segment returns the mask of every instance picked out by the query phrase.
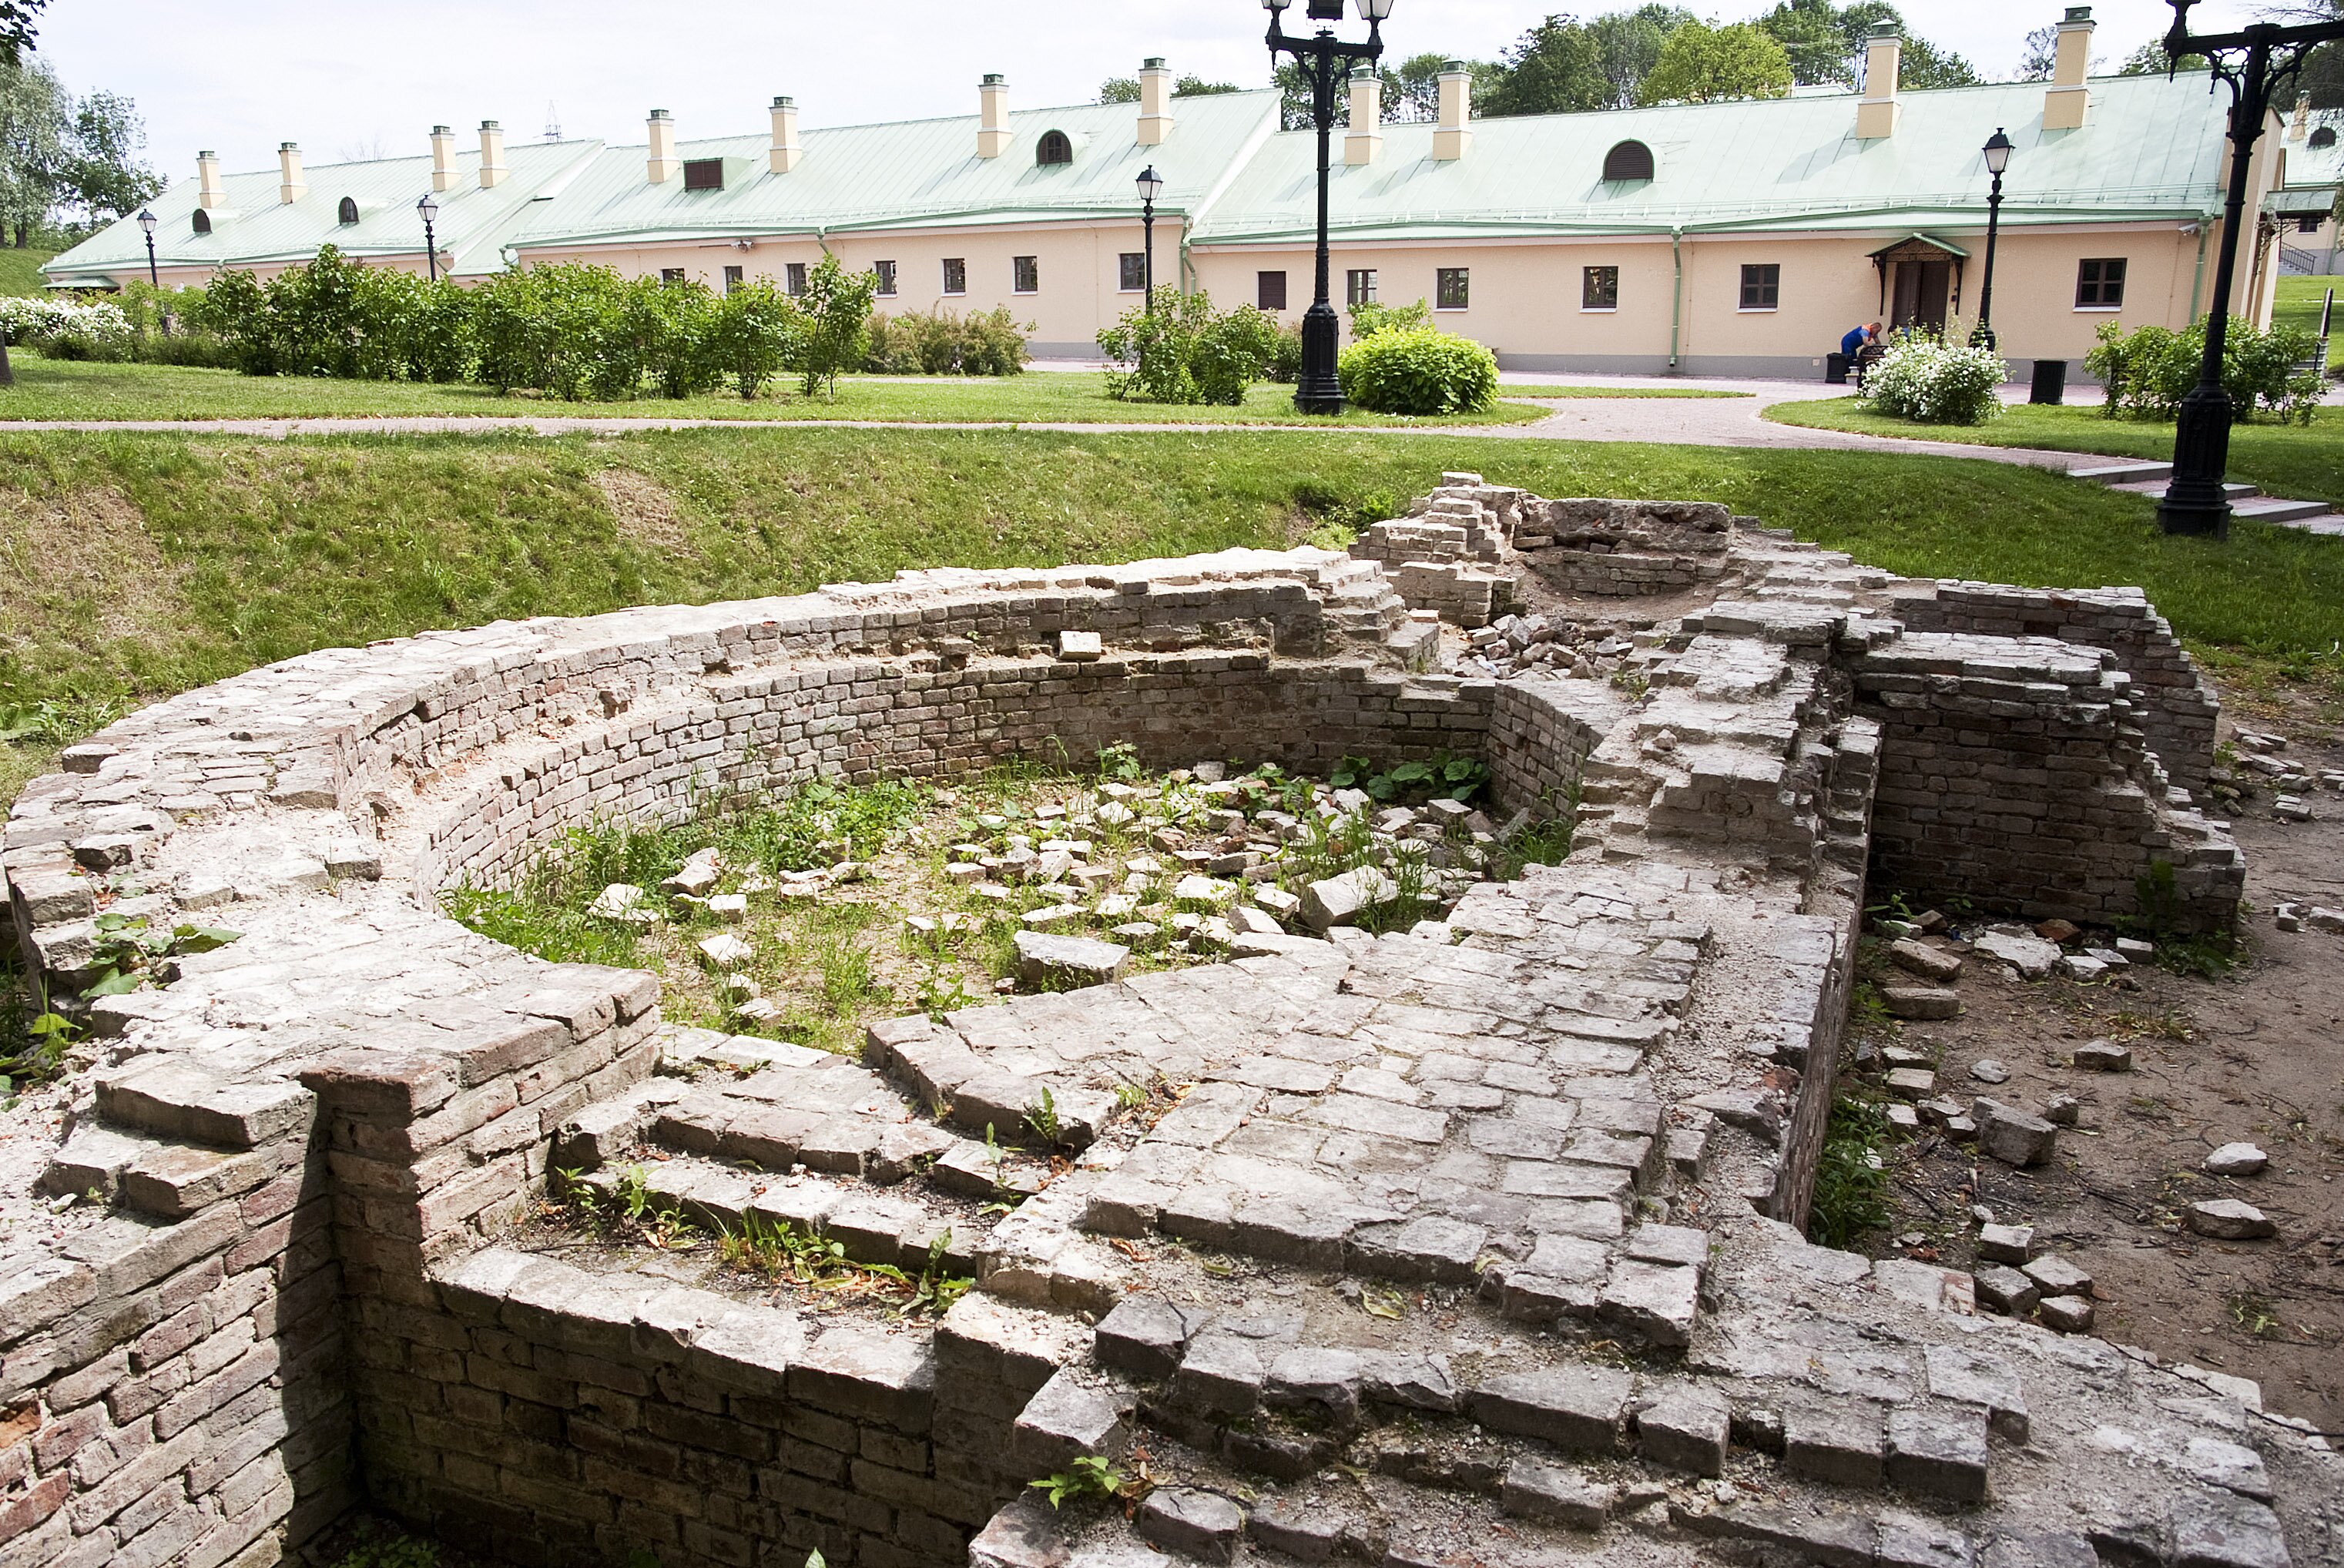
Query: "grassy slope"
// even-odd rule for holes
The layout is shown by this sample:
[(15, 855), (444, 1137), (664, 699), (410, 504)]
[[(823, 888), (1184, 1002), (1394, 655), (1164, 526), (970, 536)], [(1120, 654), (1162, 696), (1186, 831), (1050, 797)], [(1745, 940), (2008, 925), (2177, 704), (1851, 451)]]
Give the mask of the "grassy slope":
[[(2010, 406), (2000, 418), (1981, 427), (1929, 426), (1864, 411), (1853, 397), (1774, 405), (1764, 410), (1764, 417), (1782, 423), (1915, 439), (2108, 454), (2115, 457), (2170, 460), (2175, 427), (2169, 423), (2105, 417), (2097, 407)], [(2344, 505), (2344, 410), (2323, 407), (2310, 426), (2239, 425), (2232, 430), (2228, 471), (2231, 480), (2252, 483), (2275, 495)]]
[[(2338, 290), (2339, 309), (2344, 309), (2344, 276), (2283, 276), (2278, 279), (2273, 317), (2274, 325), (2294, 327), (2317, 333), (2325, 293), (2331, 288)], [(2344, 320), (2334, 324), (2339, 331), (2344, 331)], [(2337, 360), (2335, 349), (2331, 347), (2331, 364)]]
[(0, 437), (0, 707), (77, 692), (144, 699), (322, 646), (513, 617), (796, 591), (936, 564), (1008, 567), (1288, 544), (1317, 523), (1371, 521), (1457, 467), (1550, 495), (1709, 498), (1900, 572), (2064, 586), (2142, 584), (2187, 638), (2275, 653), (2324, 647), (2344, 636), (2344, 545), (2290, 531), (2243, 524), (2228, 546), (2159, 536), (2147, 501), (2034, 470), (1952, 459), (1842, 453), (1268, 433), (1237, 437), (794, 430), (657, 432), (618, 438), (347, 437), (278, 444), (125, 435)]
[(22, 249), (0, 246), (0, 295), (28, 296), (45, 293), (45, 284), (38, 268), (57, 253), (57, 248), (36, 241), (33, 246)]
[[(1108, 399), (1096, 372), (1034, 372), (1012, 378), (845, 378), (835, 397), (802, 398), (790, 385), (751, 403), (732, 395), (591, 404), (499, 395), (490, 388), (294, 377), (251, 378), (229, 371), (185, 367), (59, 362), (25, 355), (17, 367), (17, 387), (0, 392), (0, 419), (198, 419), (293, 417), (439, 415), (669, 417), (771, 420), (837, 419), (1119, 423), (1294, 423), (1290, 388), (1257, 385), (1243, 407), (1165, 406)], [(1368, 425), (1488, 425), (1535, 420), (1548, 411), (1527, 404), (1503, 403), (1492, 412), (1412, 419), (1356, 411), (1340, 416), (1340, 423)]]

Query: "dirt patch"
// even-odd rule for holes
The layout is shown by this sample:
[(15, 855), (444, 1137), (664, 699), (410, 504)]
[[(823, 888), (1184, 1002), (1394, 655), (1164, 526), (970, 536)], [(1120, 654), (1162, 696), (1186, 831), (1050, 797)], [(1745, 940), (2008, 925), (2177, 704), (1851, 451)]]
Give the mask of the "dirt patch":
[(0, 502), (0, 633), (13, 639), (29, 638), (35, 628), (55, 628), (59, 623), (83, 624), (107, 640), (138, 635), (172, 623), (178, 612), (177, 573), (159, 550), (138, 508), (117, 489), (98, 487), (46, 498), (18, 494)]
[(610, 509), (621, 537), (667, 556), (690, 552), (688, 530), (674, 497), (665, 488), (641, 473), (622, 467), (609, 467), (597, 472), (593, 478)]
[[(2233, 829), (2249, 863), (2241, 961), (2220, 978), (2189, 978), (2143, 965), (2087, 985), (2059, 978), (2027, 983), (1975, 955), (1957, 983), (1966, 1010), (1959, 1020), (1872, 1032), (1935, 1058), (1939, 1091), (1965, 1101), (1980, 1094), (2037, 1110), (2055, 1093), (2082, 1100), (2082, 1121), (2049, 1167), (2016, 1171), (1930, 1130), (1901, 1144), (1890, 1158), (1893, 1222), (1864, 1244), (1967, 1268), (1975, 1261), (1974, 1203), (2005, 1223), (2034, 1225), (2039, 1249), (2068, 1255), (2092, 1274), (2101, 1335), (2262, 1383), (2268, 1407), (2344, 1433), (2344, 933), (2278, 930), (2272, 910), (2283, 900), (2344, 909), (2344, 797), (2327, 789), (2310, 796), (2313, 821), (2277, 820), (2268, 787), (2244, 800)], [(2224, 1242), (2188, 1233), (2180, 1218), (2192, 1201), (2241, 1198), (2277, 1222), (2274, 1240)], [(2289, 734), (2286, 758), (2313, 773), (2344, 766), (2344, 749), (2306, 708), (2282, 717), (2264, 709), (2249, 725)], [(2255, 1142), (2271, 1157), (2268, 1170), (2252, 1177), (2215, 1177), (2202, 1169), (2208, 1153), (2231, 1141)], [(2130, 1047), (2134, 1069), (2126, 1074), (2080, 1070), (2070, 1064), (2077, 1046), (2101, 1039)], [(1971, 1072), (1982, 1060), (2007, 1067), (2009, 1081), (1991, 1085)]]

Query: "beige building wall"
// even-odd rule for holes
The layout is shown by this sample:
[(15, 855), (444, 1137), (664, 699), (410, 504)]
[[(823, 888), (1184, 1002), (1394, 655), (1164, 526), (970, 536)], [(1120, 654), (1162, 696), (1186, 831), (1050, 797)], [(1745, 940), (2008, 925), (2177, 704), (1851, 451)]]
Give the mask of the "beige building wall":
[[(852, 271), (874, 270), (882, 259), (895, 263), (896, 295), (878, 297), (874, 307), (887, 314), (948, 309), (960, 314), (1006, 307), (1027, 333), (1036, 355), (1060, 357), (1096, 355), (1096, 334), (1142, 302), (1142, 291), (1120, 287), (1121, 255), (1144, 253), (1142, 225), (1135, 221), (832, 233), (823, 236), (759, 236), (746, 249), (731, 240), (626, 246), (530, 248), (522, 254), (524, 266), (576, 260), (608, 266), (631, 276), (656, 275), (672, 267), (718, 291), (724, 286), (724, 267), (741, 266), (743, 278), (764, 278), (785, 287), (790, 263), (818, 266), (826, 251)], [(1156, 278), (1160, 285), (1177, 283), (1181, 220), (1167, 216), (1155, 224)], [(965, 266), (965, 292), (945, 294), (944, 261), (958, 257)], [(1016, 289), (1016, 257), (1034, 257), (1036, 286), (1031, 293)]]

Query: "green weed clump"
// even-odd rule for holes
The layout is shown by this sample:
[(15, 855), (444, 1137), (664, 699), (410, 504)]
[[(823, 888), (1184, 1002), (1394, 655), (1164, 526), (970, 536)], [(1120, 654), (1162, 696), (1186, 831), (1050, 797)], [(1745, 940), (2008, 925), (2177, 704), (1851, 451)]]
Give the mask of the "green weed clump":
[(1821, 1245), (1844, 1249), (1864, 1232), (1884, 1228), (1890, 1222), (1885, 1153), (1894, 1134), (1884, 1111), (1879, 1105), (1843, 1094), (1834, 1100), (1820, 1152), (1808, 1222), (1809, 1239)]

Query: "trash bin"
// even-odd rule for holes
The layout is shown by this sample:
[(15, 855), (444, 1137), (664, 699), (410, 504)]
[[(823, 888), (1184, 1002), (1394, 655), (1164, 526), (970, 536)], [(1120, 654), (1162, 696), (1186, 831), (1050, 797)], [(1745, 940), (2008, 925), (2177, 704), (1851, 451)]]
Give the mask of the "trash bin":
[(2058, 405), (2063, 402), (2067, 360), (2038, 359), (2034, 362), (2033, 377), (2029, 402), (2039, 405)]
[(1834, 385), (1846, 385), (1851, 361), (1848, 356), (1835, 351), (1825, 356), (1826, 383)]

